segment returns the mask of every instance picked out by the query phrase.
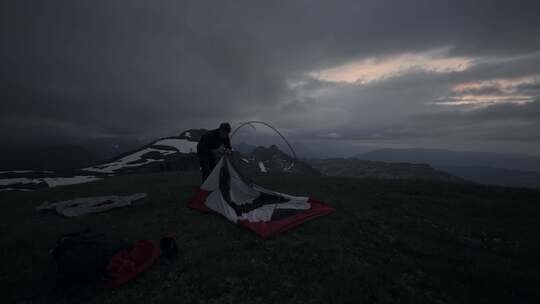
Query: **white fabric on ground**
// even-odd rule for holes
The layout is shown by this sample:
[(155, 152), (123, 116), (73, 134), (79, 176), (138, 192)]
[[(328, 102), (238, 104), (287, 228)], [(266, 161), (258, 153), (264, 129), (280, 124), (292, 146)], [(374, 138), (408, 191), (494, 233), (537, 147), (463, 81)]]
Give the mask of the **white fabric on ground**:
[(206, 206), (212, 210), (221, 214), (231, 221), (235, 223), (237, 222), (237, 216), (235, 210), (230, 207), (222, 196), (221, 191), (213, 191), (208, 197), (206, 202)]
[(302, 201), (307, 202), (309, 198), (307, 197), (298, 196), (294, 196), (283, 193), (278, 192), (270, 190), (254, 184), (253, 187), (253, 189), (260, 192), (269, 194), (274, 195), (278, 195), (285, 198), (292, 200), (298, 201)]
[(275, 204), (271, 205), (264, 205), (258, 208), (246, 213), (242, 214), (239, 218), (239, 220), (247, 220), (250, 222), (267, 222), (271, 220), (273, 213), (276, 208)]
[(258, 197), (260, 193), (251, 187), (243, 181), (236, 171), (228, 161), (227, 163), (228, 169), (230, 177), (231, 185), (230, 192), (231, 200), (240, 205), (248, 204), (252, 203), (254, 199)]
[[(201, 187), (201, 189), (211, 192), (205, 201), (205, 205), (212, 210), (221, 214), (231, 221), (236, 223), (239, 220), (247, 220), (251, 222), (266, 222), (270, 221), (275, 210), (280, 209), (308, 210), (312, 207), (308, 202), (308, 197), (301, 197), (293, 196), (269, 190), (257, 185), (250, 185), (244, 182), (233, 166), (226, 158), (222, 157), (214, 169)], [(268, 204), (264, 205), (238, 216), (233, 208), (226, 202), (221, 193), (219, 182), (222, 168), (225, 164), (227, 167), (230, 179), (230, 199), (237, 205), (247, 205), (251, 204), (263, 193), (284, 198), (288, 201), (274, 204)]]
[(201, 189), (208, 191), (214, 191), (219, 190), (219, 185), (220, 169), (222, 166), (224, 160), (223, 156), (218, 162), (214, 168), (214, 169), (201, 186)]
[(112, 209), (130, 205), (133, 202), (146, 197), (146, 193), (138, 193), (133, 195), (123, 196), (112, 196), (90, 197), (78, 198), (70, 200), (57, 202), (50, 204), (46, 202), (36, 208), (37, 211), (48, 210), (54, 210), (58, 213), (67, 217), (72, 217), (90, 213), (103, 212)]

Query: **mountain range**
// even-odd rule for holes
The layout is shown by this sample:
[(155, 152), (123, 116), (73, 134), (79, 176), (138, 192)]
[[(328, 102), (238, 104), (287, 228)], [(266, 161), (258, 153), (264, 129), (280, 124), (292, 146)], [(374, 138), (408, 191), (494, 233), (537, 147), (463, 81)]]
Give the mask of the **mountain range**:
[(456, 151), (433, 149), (379, 149), (372, 151), (356, 155), (357, 159), (374, 161), (393, 162), (404, 162), (416, 164), (428, 164), (438, 170), (444, 171), (460, 178), (479, 183), (504, 186), (540, 188), (540, 157), (524, 155), (478, 152)]
[(368, 161), (351, 158), (336, 158), (332, 159), (309, 159), (308, 163), (325, 175), (332, 176), (367, 178), (390, 179), (407, 179), (430, 180), (450, 182), (465, 182), (465, 180), (454, 176), (448, 173), (435, 169), (427, 164), (396, 163), (373, 161)]
[[(468, 152), (428, 149), (379, 149), (365, 153), (359, 154), (352, 158), (317, 158), (298, 160), (283, 152), (275, 145), (264, 147), (240, 142), (233, 145), (234, 151), (231, 157), (239, 171), (250, 177), (262, 174), (283, 173), (287, 174), (320, 175), (368, 178), (397, 179), (422, 179), (453, 182), (473, 181), (477, 183), (507, 186), (540, 188), (540, 157), (491, 153)], [(75, 145), (66, 145), (34, 150), (24, 150), (18, 151), (6, 149), (1, 151), (0, 174), (0, 191), (8, 189), (27, 190), (88, 181), (124, 174), (170, 171), (197, 171), (199, 167), (198, 159), (195, 153), (198, 141), (206, 129), (189, 129), (175, 136), (161, 138), (139, 147), (117, 155), (108, 159)]]
[(360, 159), (376, 161), (398, 162), (427, 163), (434, 166), (458, 166), (462, 167), (475, 166), (505, 169), (527, 171), (540, 171), (540, 157), (534, 156), (515, 154), (508, 154), (481, 152), (456, 151), (437, 149), (424, 149), (420, 148), (402, 149), (392, 149), (386, 148), (384, 149), (379, 149), (356, 155), (355, 157)]
[[(16, 190), (21, 191), (28, 191), (55, 186), (82, 183), (119, 175), (138, 173), (139, 174), (172, 171), (199, 171), (199, 163), (196, 153), (196, 148), (199, 138), (207, 131), (203, 129), (189, 129), (176, 136), (161, 138), (143, 146), (121, 154), (108, 160), (96, 161), (97, 158), (88, 156), (87, 151), (81, 148), (61, 149), (54, 150), (56, 154), (54, 158), (48, 154), (35, 156), (31, 154), (24, 157), (33, 163), (27, 165), (23, 162), (25, 158), (13, 165), (2, 167), (0, 173), (0, 191)], [(319, 175), (319, 172), (300, 160), (295, 159), (280, 151), (276, 146), (266, 147), (256, 147), (249, 153), (235, 152), (230, 156), (241, 172), (249, 178), (259, 174), (283, 173), (290, 174)], [(42, 161), (47, 166), (37, 166), (33, 164)]]

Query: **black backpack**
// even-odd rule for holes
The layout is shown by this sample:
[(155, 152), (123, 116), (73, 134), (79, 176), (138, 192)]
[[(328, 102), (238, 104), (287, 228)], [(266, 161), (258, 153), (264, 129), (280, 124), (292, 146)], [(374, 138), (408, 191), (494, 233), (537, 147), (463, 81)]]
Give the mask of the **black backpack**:
[(101, 233), (93, 232), (89, 229), (81, 232), (64, 234), (60, 236), (55, 247), (51, 250), (51, 254), (56, 262), (58, 274), (58, 282), (67, 284), (86, 283), (106, 278), (106, 268), (112, 256), (121, 251), (130, 248), (130, 244), (123, 240), (111, 238)]

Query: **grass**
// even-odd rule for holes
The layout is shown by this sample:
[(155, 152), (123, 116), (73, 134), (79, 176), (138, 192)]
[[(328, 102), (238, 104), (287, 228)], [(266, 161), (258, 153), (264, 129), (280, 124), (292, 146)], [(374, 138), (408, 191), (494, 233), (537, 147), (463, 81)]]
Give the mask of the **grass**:
[[(1, 255), (0, 290), (9, 303), (236, 303), (538, 303), (540, 280), (537, 273), (540, 269), (540, 191), (532, 190), (420, 181), (287, 176), (257, 177), (261, 184), (286, 193), (315, 196), (338, 209), (335, 213), (316, 219), (268, 240), (262, 240), (250, 231), (238, 227), (217, 216), (199, 213), (185, 207), (199, 182), (199, 176), (192, 173), (170, 173), (121, 176), (92, 183), (21, 193), (0, 193), (3, 211), (0, 215)], [(76, 294), (54, 291), (55, 265), (47, 253), (61, 233), (83, 230), (87, 227), (129, 240), (146, 239), (156, 241), (166, 232), (176, 232), (181, 256), (176, 262), (160, 261), (147, 272), (118, 290), (111, 291), (89, 288)], [(39, 203), (94, 195), (129, 194), (144, 191), (150, 196), (135, 206), (74, 218), (64, 218), (53, 213), (38, 213), (34, 209)]]

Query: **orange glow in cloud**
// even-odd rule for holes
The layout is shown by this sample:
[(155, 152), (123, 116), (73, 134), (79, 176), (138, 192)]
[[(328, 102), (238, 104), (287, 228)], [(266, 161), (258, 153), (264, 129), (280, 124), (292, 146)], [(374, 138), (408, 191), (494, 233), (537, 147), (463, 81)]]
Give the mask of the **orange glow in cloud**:
[(461, 106), (465, 105), (478, 106), (484, 106), (492, 104), (501, 103), (511, 103), (522, 104), (533, 101), (533, 97), (525, 95), (462, 95), (464, 96), (452, 97), (444, 97), (437, 100), (436, 104), (440, 105)]
[(495, 87), (500, 89), (502, 91), (510, 93), (515, 92), (518, 86), (526, 84), (533, 84), (540, 83), (540, 76), (532, 76), (530, 77), (513, 78), (505, 79), (499, 79), (484, 81), (480, 81), (461, 84), (455, 86), (452, 90), (453, 92), (458, 93), (465, 92), (469, 90), (479, 89), (491, 87)]
[[(507, 103), (522, 104), (534, 101), (537, 96), (530, 95), (525, 92), (520, 92), (519, 86), (523, 85), (540, 83), (540, 76), (531, 76), (529, 77), (512, 78), (502, 79), (498, 79), (465, 83), (457, 85), (452, 88), (452, 96), (440, 98), (434, 102), (439, 105), (454, 106), (466, 106), (480, 107), (492, 104), (503, 103)], [(501, 94), (475, 94), (475, 91), (479, 92), (483, 89), (488, 89), (490, 88), (496, 89)]]
[(315, 78), (326, 81), (363, 84), (386, 79), (415, 70), (420, 70), (432, 72), (443, 73), (463, 71), (469, 68), (472, 60), (464, 57), (444, 57), (444, 49), (412, 54), (409, 53), (390, 57), (366, 59), (357, 61), (351, 63), (312, 73), (310, 75)]

